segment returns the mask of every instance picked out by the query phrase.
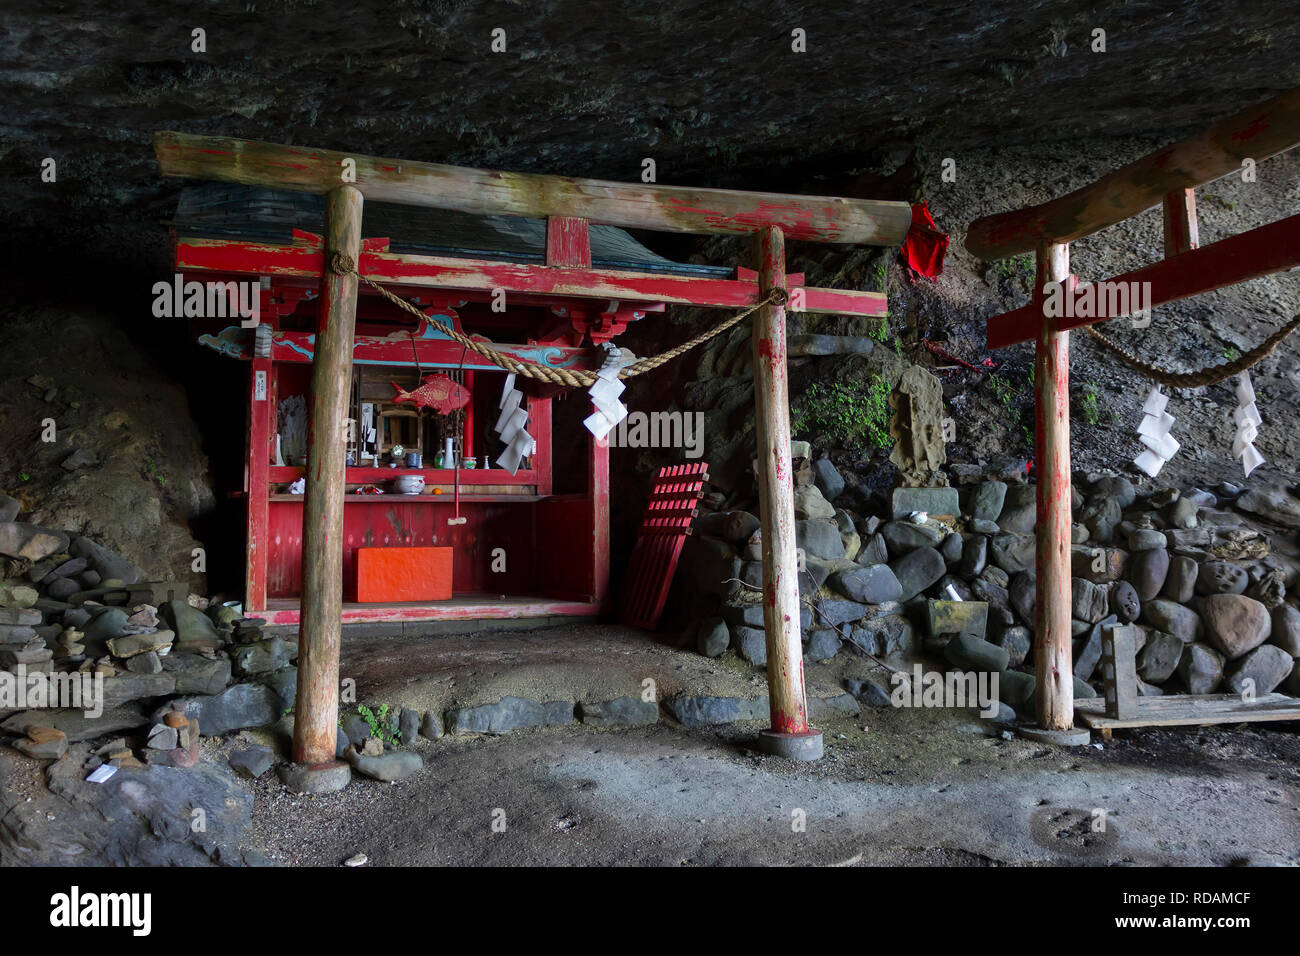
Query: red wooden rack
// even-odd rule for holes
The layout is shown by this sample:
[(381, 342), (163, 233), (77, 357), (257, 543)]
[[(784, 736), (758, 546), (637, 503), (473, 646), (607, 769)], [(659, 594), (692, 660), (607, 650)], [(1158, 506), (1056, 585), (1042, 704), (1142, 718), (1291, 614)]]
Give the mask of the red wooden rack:
[(683, 546), (697, 512), (696, 503), (703, 495), (703, 485), (708, 479), (706, 462), (661, 468), (655, 480), (629, 563), (620, 616), (623, 624), (650, 630), (655, 628), (663, 610)]

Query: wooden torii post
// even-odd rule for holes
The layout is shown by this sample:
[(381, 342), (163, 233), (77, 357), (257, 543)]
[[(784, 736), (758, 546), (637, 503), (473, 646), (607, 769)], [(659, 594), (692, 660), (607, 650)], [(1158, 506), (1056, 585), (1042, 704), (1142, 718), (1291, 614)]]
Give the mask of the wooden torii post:
[(768, 226), (756, 234), (761, 292), (778, 292), (778, 302), (763, 306), (755, 316), (752, 337), (756, 414), (756, 433), (763, 569), (763, 606), (768, 675), (771, 727), (759, 736), (762, 749), (777, 755), (806, 760), (821, 758), (823, 750), (822, 734), (808, 725), (803, 666), (794, 509), (785, 317), (786, 273), (784, 234), (778, 226)]
[[(294, 762), (308, 767), (328, 764), (335, 759), (342, 616), (342, 578), (345, 481), (345, 424), (351, 376), (358, 286), (357, 276), (328, 271), (324, 277), (313, 362), (303, 525), (303, 573), (296, 713), (292, 754)], [(341, 184), (326, 194), (326, 254), (357, 258), (361, 244), (363, 196), (355, 187)]]
[(1154, 152), (1071, 193), (1041, 205), (978, 219), (971, 224), (964, 246), (972, 254), (990, 262), (1033, 250), (1036, 254), (1036, 281), (1032, 303), (988, 320), (987, 343), (990, 350), (1026, 341), (1036, 342), (1035, 381), (1036, 414), (1035, 453), (1037, 462), (1035, 655), (1038, 728), (1051, 732), (1070, 730), (1074, 719), (1071, 631), (1071, 509), (1068, 366), (1069, 330), (1133, 313), (1117, 296), (1097, 295), (1090, 315), (1049, 316), (1043, 309), (1052, 284), (1062, 284), (1065, 295), (1073, 295), (1078, 279), (1069, 272), (1069, 243), (1161, 204), (1164, 211), (1165, 259), (1106, 281), (1104, 285), (1148, 283), (1152, 307), (1300, 265), (1300, 215), (1199, 247), (1194, 189), (1300, 144), (1300, 87), (1226, 118), (1202, 132)]
[[(206, 179), (327, 195), (327, 258), (312, 383), (311, 442), (304, 507), (304, 573), (294, 760), (301, 766), (332, 773), (337, 716), (341, 585), (341, 522), (345, 475), (341, 428), (351, 370), (357, 279), (328, 270), (333, 255), (346, 255), (364, 276), (393, 285), (548, 293), (593, 298), (676, 302), (718, 307), (742, 307), (773, 299), (756, 313), (754, 336), (765, 612), (772, 725), (762, 744), (773, 752), (804, 759), (821, 756), (821, 735), (809, 728), (802, 665), (794, 526), (784, 319), (787, 308), (882, 316), (886, 302), (880, 293), (786, 287), (784, 240), (889, 245), (901, 243), (912, 220), (906, 203), (610, 182), (543, 175), (496, 172), (216, 137), (161, 132), (155, 135), (155, 153), (164, 175)], [(576, 233), (585, 240), (587, 222), (655, 231), (756, 236), (761, 264), (758, 282), (593, 269), (589, 259), (565, 257), (539, 265), (368, 252), (360, 248), (362, 203), (378, 201), (448, 209), (474, 214), (534, 217), (548, 220), (548, 250)]]

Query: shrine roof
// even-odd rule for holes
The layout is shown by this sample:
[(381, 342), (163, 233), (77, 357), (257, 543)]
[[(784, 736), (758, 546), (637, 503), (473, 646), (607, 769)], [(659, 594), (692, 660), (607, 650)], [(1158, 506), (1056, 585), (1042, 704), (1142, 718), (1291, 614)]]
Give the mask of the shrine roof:
[[(363, 235), (389, 237), (391, 252), (451, 256), (539, 264), (545, 261), (546, 229), (545, 220), (505, 216), (479, 216), (457, 211), (375, 202), (364, 206)], [(206, 183), (184, 188), (172, 226), (186, 237), (235, 239), (272, 243), (291, 243), (293, 228), (322, 235), (325, 230), (325, 197), (321, 195), (219, 183)], [(590, 225), (592, 266), (689, 276), (728, 277), (734, 271), (729, 267), (679, 263), (654, 253), (620, 227)]]

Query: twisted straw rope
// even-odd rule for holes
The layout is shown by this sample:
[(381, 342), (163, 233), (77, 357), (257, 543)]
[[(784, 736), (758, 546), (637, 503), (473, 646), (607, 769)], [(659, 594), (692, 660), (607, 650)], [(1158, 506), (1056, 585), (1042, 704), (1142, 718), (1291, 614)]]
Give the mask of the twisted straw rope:
[[(353, 258), (337, 251), (330, 260), (331, 271), (340, 276), (353, 275), (394, 304), (420, 319), (424, 319), (454, 340), (501, 368), (518, 375), (570, 387), (590, 388), (598, 379), (597, 372), (563, 369), (518, 359), (503, 353), (492, 343), (475, 340), (455, 330), (437, 318), (429, 315), (358, 272)], [(784, 304), (788, 299), (787, 291), (778, 288), (771, 290), (763, 300), (731, 316), (712, 329), (660, 354), (640, 359), (620, 370), (618, 377), (624, 379), (647, 372), (664, 364), (729, 329), (757, 310), (769, 304)]]
[(1141, 360), (1092, 326), (1085, 326), (1086, 330), (1098, 343), (1121, 359), (1126, 364), (1141, 374), (1167, 387), (1192, 388), (1217, 383), (1252, 367), (1270, 355), (1278, 345), (1300, 326), (1300, 315), (1296, 315), (1288, 323), (1277, 330), (1258, 346), (1230, 362), (1208, 367), (1192, 373), (1173, 373)]

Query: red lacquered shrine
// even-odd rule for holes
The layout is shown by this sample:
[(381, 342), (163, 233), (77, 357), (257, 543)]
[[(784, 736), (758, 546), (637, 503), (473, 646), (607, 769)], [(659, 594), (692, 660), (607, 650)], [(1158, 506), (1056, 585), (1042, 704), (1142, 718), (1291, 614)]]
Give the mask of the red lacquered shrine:
[[(229, 183), (225, 192), (189, 192), (176, 219), (176, 271), (188, 281), (259, 281), (260, 321), (254, 331), (232, 325), (201, 341), (249, 362), (248, 556), (245, 612), (299, 627), (299, 665), (293, 760), (307, 768), (330, 763), (334, 750), (342, 622), (596, 614), (605, 600), (608, 575), (608, 451), (581, 424), (591, 410), (585, 390), (538, 387), (539, 364), (591, 373), (603, 342), (669, 304), (752, 311), (757, 467), (763, 542), (764, 613), (772, 726), (759, 739), (771, 752), (810, 760), (821, 754), (821, 734), (808, 726), (800, 638), (786, 359), (786, 313), (804, 311), (873, 316), (886, 313), (883, 294), (803, 287), (803, 276), (786, 272), (785, 240), (897, 245), (913, 219), (905, 203), (711, 189), (502, 172), (162, 131), (153, 142), (164, 175)], [(522, 363), (519, 386), (535, 446), (520, 468), (429, 468), (433, 456), (450, 441), (456, 461), (497, 461), (494, 427), (505, 375), (437, 327), (484, 338)], [(621, 230), (749, 236), (758, 270), (687, 266), (662, 260)], [(415, 411), (401, 398), (430, 372), (448, 376), (436, 384), (450, 417)], [(444, 586), (450, 556), (451, 597), (428, 601), (358, 602), (358, 566), (368, 596)], [(368, 549), (413, 548), (412, 561), (441, 569), (442, 581), (420, 580), (403, 560)], [(372, 291), (371, 283), (424, 310), (418, 320)], [(406, 470), (427, 482), (420, 494), (395, 494)], [(420, 456), (420, 468), (406, 466), (394, 445)], [(373, 484), (382, 495), (357, 494)], [(305, 497), (293, 492), (305, 477)]]
[[(506, 372), (453, 340), (428, 321), (417, 321), (362, 283), (358, 300), (352, 365), (343, 542), (344, 622), (363, 622), (596, 615), (604, 604), (609, 573), (608, 448), (581, 425), (591, 410), (586, 394), (520, 378), (535, 450), (513, 474), (496, 464), (503, 447), (492, 432)], [(667, 298), (690, 294), (742, 306), (757, 300), (756, 276), (751, 270), (677, 263), (656, 255), (621, 229), (571, 219), (558, 226), (546, 221), (372, 203), (366, 208), (365, 231), (388, 234), (362, 239), (361, 273), (382, 276), (389, 289), (461, 333), (480, 336), (513, 357), (558, 367), (593, 369), (594, 349), (649, 313), (663, 313)], [(246, 329), (237, 315), (226, 328), (199, 336), (199, 343), (249, 364), (245, 612), (278, 625), (297, 625), (302, 584), (303, 494), (290, 491), (305, 470), (305, 432), (324, 262), (324, 197), (252, 187), (206, 184), (185, 189), (173, 225), (176, 272), (184, 282), (258, 281), (260, 288), (258, 327)], [(452, 597), (443, 601), (359, 601), (357, 549), (373, 547), (452, 548)], [(633, 290), (610, 283), (610, 295), (638, 294), (634, 300), (561, 294), (564, 285), (536, 292), (496, 291), (528, 280), (529, 267), (619, 270), (612, 275), (640, 275)], [(446, 373), (471, 393), (464, 410), (445, 416), (395, 399), (436, 371)], [(883, 313), (871, 294), (806, 289), (806, 306)], [(430, 288), (491, 264), (504, 272), (479, 278), (480, 290)], [(457, 461), (473, 459), (475, 467), (455, 470), (437, 465), (448, 437)], [(425, 479), (421, 494), (397, 493), (394, 481), (412, 474)], [(419, 455), (420, 467), (408, 467), (406, 454)]]
[[(506, 372), (456, 342), (428, 321), (417, 321), (363, 285), (358, 299), (350, 400), (343, 546), (344, 622), (366, 622), (597, 614), (605, 598), (608, 575), (608, 448), (580, 424), (591, 409), (584, 393), (567, 394), (548, 384), (518, 379), (536, 449), (513, 474), (496, 463), (504, 447), (493, 432)], [(246, 612), (278, 625), (299, 623), (304, 496), (289, 489), (305, 473), (305, 431), (319, 304), (324, 204), (320, 197), (255, 188), (205, 185), (184, 190), (174, 225), (176, 270), (186, 282), (258, 281), (261, 290), (258, 328), (234, 324), (199, 338), (199, 343), (251, 364), (248, 395)], [(631, 322), (664, 309), (662, 300), (623, 301), (542, 293), (495, 295), (490, 291), (445, 291), (397, 283), (391, 289), (455, 330), (489, 339), (511, 356), (556, 367), (593, 368), (592, 345), (609, 341)], [(572, 230), (564, 249), (548, 242), (545, 222), (371, 204), (365, 221), (398, 235), (418, 235), (418, 241), (367, 237), (362, 256), (382, 257), (395, 251), (486, 257), (497, 263), (571, 262), (631, 268), (659, 276), (726, 277), (728, 269), (674, 263), (655, 255), (619, 228)], [(358, 600), (358, 548), (452, 548), (452, 598), (445, 600), (376, 602)], [(444, 416), (395, 399), (439, 371), (462, 385), (471, 395), (464, 409)], [(425, 479), (419, 494), (397, 493), (395, 479), (415, 474)], [(476, 465), (456, 472), (439, 459), (450, 437), (456, 460)], [(410, 453), (419, 455), (419, 468), (406, 464)]]

